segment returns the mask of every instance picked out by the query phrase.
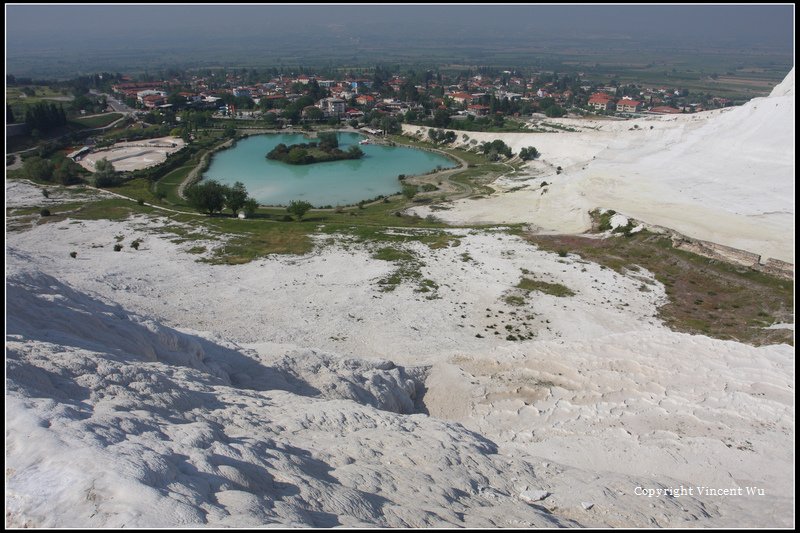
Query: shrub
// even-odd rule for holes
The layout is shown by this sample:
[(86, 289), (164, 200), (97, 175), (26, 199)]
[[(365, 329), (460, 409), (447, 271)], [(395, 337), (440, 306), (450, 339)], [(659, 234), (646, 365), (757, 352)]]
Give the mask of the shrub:
[(77, 257), (77, 252), (73, 251), (74, 252), (70, 252), (70, 254), (69, 254), (72, 259), (73, 257), (73, 259)]
[(141, 242), (141, 239), (137, 239), (133, 241), (130, 246), (135, 249), (138, 250), (139, 246)]
[(143, 206), (145, 204), (144, 200), (140, 198), (140, 199), (137, 200), (138, 205)]
[(42, 194), (45, 198), (49, 198), (49, 191), (46, 189), (42, 189)]
[(117, 252), (121, 251), (123, 247), (120, 243), (114, 245), (114, 251)]
[(609, 210), (604, 213), (599, 214), (599, 231), (606, 231), (612, 229), (610, 219), (617, 213), (613, 210)]
[(402, 189), (402, 193), (406, 198), (410, 200), (414, 198), (414, 196), (416, 196), (418, 190), (416, 185), (404, 185)]
[(293, 200), (287, 207), (287, 212), (291, 214), (296, 216), (298, 221), (302, 220), (303, 216), (313, 207), (309, 202), (300, 200)]
[(540, 154), (535, 147), (526, 147), (521, 149), (519, 155), (522, 160), (530, 160), (538, 158)]
[(46, 208), (42, 208), (40, 212), (40, 216), (44, 217), (51, 216), (50, 210)]

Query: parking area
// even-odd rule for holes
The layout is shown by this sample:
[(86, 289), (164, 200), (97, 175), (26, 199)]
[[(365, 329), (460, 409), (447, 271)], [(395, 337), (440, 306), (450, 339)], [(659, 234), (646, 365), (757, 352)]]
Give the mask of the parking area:
[(115, 170), (124, 172), (138, 170), (151, 167), (164, 162), (168, 155), (179, 150), (184, 147), (185, 143), (180, 137), (164, 137), (131, 142), (117, 143), (110, 147), (95, 151), (83, 157), (78, 163), (88, 170), (94, 172), (96, 162), (106, 157), (113, 165)]

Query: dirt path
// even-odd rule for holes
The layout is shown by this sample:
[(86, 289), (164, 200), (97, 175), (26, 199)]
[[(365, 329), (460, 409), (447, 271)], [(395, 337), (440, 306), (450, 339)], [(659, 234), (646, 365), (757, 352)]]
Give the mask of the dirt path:
[[(198, 216), (206, 216), (201, 213), (177, 210), (153, 204), (144, 202), (143, 206), (144, 205), (157, 209), (174, 213)], [(109, 190), (105, 189), (98, 188), (90, 185), (82, 185), (87, 188), (99, 191), (133, 202), (138, 202), (138, 200)]]
[(185, 193), (186, 188), (196, 181), (200, 172), (200, 170), (214, 153), (220, 149), (226, 147), (231, 146), (233, 140), (229, 139), (205, 153), (201, 158), (197, 165), (179, 185), (177, 193), (179, 198), (186, 200)]

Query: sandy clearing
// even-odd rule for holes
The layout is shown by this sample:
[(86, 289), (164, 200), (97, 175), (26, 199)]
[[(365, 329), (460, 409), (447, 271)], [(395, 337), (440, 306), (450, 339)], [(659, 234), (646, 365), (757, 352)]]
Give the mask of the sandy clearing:
[(153, 139), (146, 139), (139, 141), (116, 143), (111, 147), (90, 153), (77, 162), (86, 169), (93, 172), (97, 161), (104, 158), (108, 159), (114, 166), (114, 170), (127, 172), (151, 167), (164, 162), (168, 155), (177, 151), (184, 147), (185, 141), (178, 137), (164, 137)]

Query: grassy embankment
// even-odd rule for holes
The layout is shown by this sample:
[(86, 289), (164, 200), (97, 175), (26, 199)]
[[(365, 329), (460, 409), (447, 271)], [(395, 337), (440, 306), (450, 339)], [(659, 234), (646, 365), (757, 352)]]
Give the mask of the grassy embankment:
[[(659, 317), (673, 330), (759, 345), (781, 343), (793, 344), (793, 331), (784, 329), (763, 329), (771, 324), (785, 322), (793, 323), (793, 282), (772, 276), (744, 267), (735, 266), (674, 248), (668, 237), (643, 231), (634, 235), (594, 239), (577, 236), (543, 236), (525, 235), (526, 239), (543, 249), (563, 253), (574, 253), (585, 259), (622, 273), (636, 272), (640, 267), (649, 270), (665, 287), (668, 303), (659, 308)], [(651, 290), (647, 283), (642, 283), (640, 291)]]
[(122, 113), (113, 112), (89, 117), (79, 117), (68, 120), (69, 124), (84, 129), (91, 129), (104, 127), (123, 117)]

